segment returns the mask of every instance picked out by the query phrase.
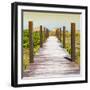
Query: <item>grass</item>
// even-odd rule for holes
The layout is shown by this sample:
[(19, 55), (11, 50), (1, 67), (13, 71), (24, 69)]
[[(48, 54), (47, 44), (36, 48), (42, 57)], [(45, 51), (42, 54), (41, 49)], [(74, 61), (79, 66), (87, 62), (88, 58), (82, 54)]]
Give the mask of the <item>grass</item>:
[(77, 31), (75, 37), (76, 35), (76, 43), (75, 41), (76, 48), (75, 46), (76, 50), (76, 61), (79, 65), (80, 63), (80, 33), (81, 32)]
[(23, 48), (23, 70), (24, 70), (28, 69), (30, 64), (29, 61), (29, 48)]
[[(30, 48), (23, 48), (23, 70), (25, 70), (29, 68), (30, 64), (29, 62), (30, 60), (29, 55), (30, 57), (29, 52), (30, 54), (29, 49)], [(38, 46), (34, 48), (34, 54), (37, 55), (38, 54), (39, 46), (38, 44)]]
[[(29, 54), (30, 56), (29, 51), (29, 30), (23, 30), (23, 70), (24, 70), (28, 69), (30, 65), (29, 60), (30, 62), (30, 59), (29, 56), (30, 58)], [(38, 54), (38, 53), (40, 46), (40, 33), (41, 32), (37, 31), (32, 33), (33, 39), (34, 55)], [(44, 41), (44, 32), (43, 34), (43, 37), (42, 37)]]
[[(76, 54), (76, 58), (75, 62), (79, 64), (80, 64), (80, 32), (78, 31), (76, 31), (75, 36), (75, 44)], [(71, 32), (67, 32), (65, 33), (66, 37), (65, 40), (66, 38), (66, 43), (65, 41), (66, 45), (65, 43), (66, 46), (65, 47), (68, 53), (71, 55)], [(61, 34), (61, 41), (63, 44), (63, 31)]]

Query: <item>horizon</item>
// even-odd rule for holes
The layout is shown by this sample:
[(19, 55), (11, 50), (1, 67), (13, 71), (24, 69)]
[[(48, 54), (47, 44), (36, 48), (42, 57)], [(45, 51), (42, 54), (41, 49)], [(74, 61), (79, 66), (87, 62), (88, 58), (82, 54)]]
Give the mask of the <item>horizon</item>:
[(23, 27), (24, 31), (26, 29), (28, 29), (28, 22), (31, 21), (33, 22), (33, 28), (39, 27), (41, 25), (44, 27), (48, 28), (50, 31), (55, 28), (61, 28), (62, 31), (63, 27), (64, 26), (65, 26), (67, 31), (70, 31), (71, 29), (71, 25), (69, 24), (74, 23), (76, 23), (76, 30), (80, 30), (80, 14), (76, 14), (64, 13), (52, 13), (48, 12), (50, 13), (40, 12), (36, 12), (24, 11), (23, 14)]

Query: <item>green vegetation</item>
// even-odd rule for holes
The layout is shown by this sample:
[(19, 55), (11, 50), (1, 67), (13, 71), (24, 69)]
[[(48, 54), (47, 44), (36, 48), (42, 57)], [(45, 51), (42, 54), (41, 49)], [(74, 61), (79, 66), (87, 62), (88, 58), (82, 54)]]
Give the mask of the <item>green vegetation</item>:
[(34, 54), (38, 54), (37, 53), (40, 47), (40, 32), (36, 31), (37, 32), (33, 32), (33, 40), (34, 50)]
[[(23, 30), (23, 66), (24, 70), (28, 68), (29, 64), (29, 30)], [(33, 42), (34, 50), (34, 54), (37, 54), (38, 51), (40, 46), (40, 33), (36, 31), (37, 32), (33, 32)]]
[[(80, 64), (80, 32), (78, 31), (76, 31), (75, 38), (75, 42), (76, 54), (76, 63)], [(71, 32), (66, 31), (65, 33), (66, 37), (66, 39), (65, 37), (66, 41), (65, 44), (66, 42), (65, 46), (66, 44), (66, 49), (69, 54), (71, 55)], [(61, 41), (63, 44), (63, 32), (61, 32), (61, 38), (62, 36)]]
[[(24, 70), (28, 68), (29, 64), (29, 30), (23, 30), (23, 68)], [(36, 31), (32, 33), (33, 39), (34, 53), (34, 54), (38, 54), (38, 51), (40, 47), (40, 32), (38, 31)], [(43, 36), (43, 41), (44, 39), (44, 32), (42, 38)]]
[[(34, 54), (36, 54), (39, 48), (40, 42), (40, 33), (36, 31), (37, 32), (33, 32), (33, 42), (34, 50)], [(24, 30), (23, 33), (23, 48), (27, 49), (28, 47), (29, 49), (29, 30)]]
[(77, 31), (75, 37), (76, 35), (76, 41), (75, 43), (76, 47), (76, 61), (79, 65), (80, 63), (80, 33), (81, 32)]
[(23, 70), (27, 69), (28, 67), (29, 69), (29, 64), (30, 66), (29, 61), (29, 48), (23, 48)]
[(71, 54), (71, 33), (67, 31), (65, 34), (66, 36), (66, 43), (65, 41), (66, 45), (67, 46), (65, 46), (67, 51), (68, 51), (69, 54)]
[(23, 30), (23, 48), (29, 48), (29, 30)]

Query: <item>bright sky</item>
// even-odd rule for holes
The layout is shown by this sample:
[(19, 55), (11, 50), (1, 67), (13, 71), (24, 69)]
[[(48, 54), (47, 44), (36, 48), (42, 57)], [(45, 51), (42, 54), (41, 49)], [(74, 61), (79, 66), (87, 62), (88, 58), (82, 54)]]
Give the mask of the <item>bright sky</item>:
[(76, 29), (79, 30), (80, 30), (80, 14), (76, 14), (64, 13), (52, 13), (38, 12), (32, 12), (26, 11), (24, 12), (23, 13), (23, 27), (24, 29), (28, 29), (28, 23), (29, 21), (33, 21), (33, 27), (36, 28), (34, 27), (39, 27), (41, 25), (50, 29), (51, 31), (53, 28), (57, 28), (61, 27), (62, 28), (64, 26), (66, 26), (66, 30), (70, 31), (71, 23), (72, 22), (76, 23)]

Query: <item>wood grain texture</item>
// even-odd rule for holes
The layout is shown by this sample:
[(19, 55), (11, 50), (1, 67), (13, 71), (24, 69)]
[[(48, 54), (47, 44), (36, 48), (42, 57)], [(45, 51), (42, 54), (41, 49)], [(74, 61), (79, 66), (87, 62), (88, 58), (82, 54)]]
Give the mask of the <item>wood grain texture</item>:
[(43, 45), (43, 48), (41, 48), (40, 47), (39, 54), (34, 56), (34, 63), (32, 63), (29, 68), (29, 69), (24, 71), (24, 75), (23, 79), (33, 79), (40, 78), (38, 79), (45, 78), (50, 78), (65, 77), (79, 75), (80, 75), (80, 67), (74, 62), (69, 61), (68, 58), (70, 58), (69, 54), (65, 51), (66, 50), (62, 48), (62, 44), (59, 41), (55, 36), (50, 36), (47, 40)]
[(30, 51), (29, 49), (30, 57), (30, 63), (33, 63), (34, 62), (34, 58), (33, 45), (33, 38), (32, 34), (33, 30), (33, 22), (31, 21), (29, 21), (29, 47)]

